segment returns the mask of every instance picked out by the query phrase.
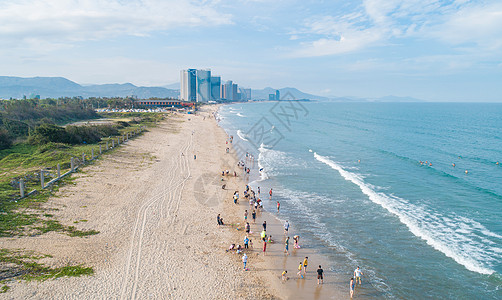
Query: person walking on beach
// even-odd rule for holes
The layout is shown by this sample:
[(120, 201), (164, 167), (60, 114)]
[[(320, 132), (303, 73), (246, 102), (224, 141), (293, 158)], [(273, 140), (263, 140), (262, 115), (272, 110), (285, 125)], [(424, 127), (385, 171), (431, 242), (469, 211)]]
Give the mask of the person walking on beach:
[(317, 270), (317, 281), (318, 285), (323, 283), (323, 268), (322, 270), (321, 265), (319, 265), (319, 268)]
[(222, 223), (221, 218), (219, 213), (217, 216), (217, 221), (218, 227), (221, 227), (219, 226), (223, 224)]
[(252, 215), (253, 223), (255, 223), (256, 219), (256, 210), (253, 210)]
[(263, 226), (263, 230), (266, 231), (267, 225), (265, 220), (262, 225)]
[(263, 243), (263, 254), (265, 257), (266, 254), (267, 242), (264, 238)]
[(247, 270), (247, 260), (248, 258), (246, 254), (244, 252), (244, 256), (243, 254), (242, 258), (244, 269), (245, 270)]
[(247, 235), (246, 235), (244, 239), (244, 247), (245, 249), (249, 249), (249, 239)]
[(356, 285), (359, 280), (359, 284), (362, 285), (361, 276), (362, 274), (363, 276), (363, 273), (358, 265), (357, 267), (354, 271), (355, 284), (356, 282)]
[(250, 234), (250, 225), (247, 221), (245, 227), (245, 229), (246, 233), (249, 234)]
[(305, 257), (304, 261), (303, 259), (303, 268), (304, 274), (306, 277), (306, 272), (308, 264), (308, 257)]
[(272, 193), (272, 187), (269, 192), (270, 200), (272, 199), (272, 195), (273, 191)]
[(248, 211), (246, 210), (245, 209), (244, 216), (244, 221), (247, 222), (248, 215)]
[(289, 241), (290, 237), (288, 236), (285, 241), (285, 248), (284, 253), (287, 255), (285, 256), (289, 255)]
[(354, 278), (351, 278), (350, 281), (349, 285), (350, 287), (350, 297), (352, 300), (354, 293)]
[(289, 228), (290, 225), (289, 224), (287, 220), (286, 221), (284, 224), (284, 231), (285, 235), (287, 235)]
[(258, 187), (258, 195), (260, 195), (260, 187)]
[(302, 274), (303, 263), (301, 260), (298, 267), (298, 271), (297, 273), (298, 277), (302, 278), (302, 279), (304, 278)]
[(280, 204), (278, 200), (277, 202), (277, 213), (279, 213), (280, 208)]

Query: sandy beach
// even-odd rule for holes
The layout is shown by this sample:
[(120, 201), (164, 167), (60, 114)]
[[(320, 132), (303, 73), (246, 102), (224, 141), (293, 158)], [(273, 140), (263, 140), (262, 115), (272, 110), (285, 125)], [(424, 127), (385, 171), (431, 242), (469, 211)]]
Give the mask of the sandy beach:
[[(225, 152), (227, 136), (211, 116), (217, 106), (206, 106), (196, 115), (178, 115), (169, 117), (166, 121), (76, 174), (74, 184), (62, 187), (59, 194), (44, 205), (63, 224), (83, 229), (99, 230), (100, 234), (83, 238), (73, 237), (53, 232), (35, 237), (1, 238), (0, 243), (2, 248), (31, 250), (53, 256), (40, 261), (52, 266), (79, 264), (94, 267), (95, 275), (75, 278), (62, 278), (40, 282), (17, 281), (9, 283), (11, 290), (0, 295), (1, 299), (265, 299), (331, 299), (348, 298), (347, 294), (336, 290), (326, 265), (325, 285), (317, 287), (315, 271), (322, 260), (309, 248), (294, 251), (291, 243), (291, 256), (284, 257), (284, 237), (282, 224), (272, 215), (265, 212), (259, 214), (256, 224), (252, 225), (254, 249), (248, 252), (248, 271), (243, 271), (241, 255), (224, 251), (232, 243), (243, 244), (243, 211), (250, 206), (244, 202), (235, 205), (232, 200), (233, 191), (243, 192), (246, 182), (241, 169), (237, 167), (237, 158)], [(267, 231), (276, 241), (267, 248), (267, 256), (263, 257), (257, 235), (261, 229), (261, 222), (266, 219), (269, 226)], [(306, 279), (296, 279), (297, 262), (305, 256), (309, 256), (309, 267)], [(222, 183), (221, 170), (236, 171), (239, 177), (225, 176)], [(291, 280), (283, 283), (279, 276), (285, 268)], [(217, 227), (216, 214), (221, 214), (226, 225)]]

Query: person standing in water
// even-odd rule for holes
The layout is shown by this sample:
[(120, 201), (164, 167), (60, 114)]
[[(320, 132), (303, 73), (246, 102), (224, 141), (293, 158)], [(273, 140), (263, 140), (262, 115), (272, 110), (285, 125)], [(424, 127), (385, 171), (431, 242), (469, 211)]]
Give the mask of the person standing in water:
[(350, 297), (352, 300), (354, 293), (354, 278), (351, 278), (350, 281), (349, 285), (350, 289)]
[(319, 268), (317, 270), (317, 281), (318, 285), (323, 283), (323, 268), (322, 270), (321, 265), (319, 265)]
[(284, 253), (287, 255), (289, 255), (289, 241), (290, 237), (288, 236), (285, 241), (285, 248)]
[(362, 274), (363, 276), (363, 273), (360, 268), (358, 265), (357, 267), (354, 271), (354, 276), (356, 284), (359, 280), (359, 284), (362, 285), (361, 276)]
[(272, 187), (269, 192), (270, 197), (270, 201), (272, 199), (272, 195), (273, 191), (272, 193)]
[(303, 259), (303, 268), (304, 274), (306, 277), (306, 272), (308, 264), (308, 257), (305, 257), (304, 261)]
[(280, 208), (280, 204), (278, 200), (277, 202), (277, 213), (279, 213)]

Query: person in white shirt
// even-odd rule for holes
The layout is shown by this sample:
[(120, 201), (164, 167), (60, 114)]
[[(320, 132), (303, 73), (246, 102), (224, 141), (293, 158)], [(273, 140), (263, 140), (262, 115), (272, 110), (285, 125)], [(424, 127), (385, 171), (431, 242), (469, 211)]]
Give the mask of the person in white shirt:
[(246, 266), (247, 264), (247, 260), (248, 258), (246, 254), (245, 253), (242, 257), (243, 264), (244, 266), (244, 270), (247, 270)]
[(360, 268), (358, 265), (354, 272), (355, 283), (357, 284), (358, 280), (360, 285), (362, 284), (361, 278), (361, 275), (363, 275), (363, 273)]

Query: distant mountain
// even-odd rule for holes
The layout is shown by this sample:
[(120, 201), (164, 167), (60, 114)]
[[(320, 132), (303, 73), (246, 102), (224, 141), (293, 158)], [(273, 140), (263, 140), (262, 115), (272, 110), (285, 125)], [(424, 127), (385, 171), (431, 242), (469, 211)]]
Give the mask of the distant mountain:
[(144, 99), (154, 97), (162, 98), (167, 97), (175, 98), (179, 96), (179, 90), (169, 89), (161, 87), (139, 87), (130, 83), (120, 84), (87, 85), (83, 86), (65, 78), (59, 77), (39, 77), (27, 78), (4, 76), (0, 76), (0, 98), (21, 98), (25, 95), (28, 97), (33, 94), (42, 96), (40, 98), (52, 98), (81, 96), (85, 98), (90, 97), (123, 97), (135, 95), (139, 98)]
[[(174, 98), (178, 98), (180, 93), (179, 88), (179, 83), (170, 84), (163, 87), (150, 87), (136, 86), (130, 83), (120, 84), (81, 85), (62, 77), (40, 77), (26, 78), (18, 77), (0, 76), (0, 98), (15, 98), (20, 99), (25, 95), (29, 98), (32, 94), (41, 96), (41, 98), (52, 98), (81, 96), (85, 98), (92, 97), (117, 97), (136, 96), (141, 99), (146, 99), (154, 97), (163, 98), (167, 97)], [(326, 97), (305, 93), (295, 88), (289, 87), (279, 89), (281, 100), (300, 100), (305, 99), (321, 101), (348, 102), (424, 102), (416, 98), (408, 97), (388, 96), (377, 98), (335, 97)], [(276, 89), (269, 87), (262, 89), (252, 89), (252, 100), (269, 100), (269, 94), (275, 94)]]
[(169, 89), (179, 90), (180, 88), (180, 82), (176, 82), (178, 83), (174, 83), (163, 86), (162, 87)]

